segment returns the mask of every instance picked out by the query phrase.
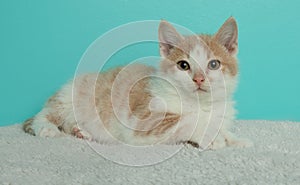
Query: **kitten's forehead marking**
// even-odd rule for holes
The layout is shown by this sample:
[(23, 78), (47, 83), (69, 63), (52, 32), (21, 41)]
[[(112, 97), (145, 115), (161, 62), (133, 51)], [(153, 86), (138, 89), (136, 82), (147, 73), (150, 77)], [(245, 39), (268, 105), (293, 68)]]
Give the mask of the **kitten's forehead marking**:
[(207, 48), (206, 48), (204, 43), (197, 43), (191, 50), (189, 54), (189, 59), (195, 63), (195, 67), (198, 69), (200, 68), (204, 71), (205, 71), (207, 63), (209, 56), (209, 52)]

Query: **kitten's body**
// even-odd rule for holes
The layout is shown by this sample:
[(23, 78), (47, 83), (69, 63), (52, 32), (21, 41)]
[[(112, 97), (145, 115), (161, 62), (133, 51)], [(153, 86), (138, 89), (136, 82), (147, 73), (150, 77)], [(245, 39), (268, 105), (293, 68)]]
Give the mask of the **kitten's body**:
[[(166, 22), (162, 22), (160, 26), (160, 50), (163, 58), (160, 69), (156, 70), (152, 67), (141, 65), (131, 65), (126, 67), (114, 69), (104, 73), (83, 75), (70, 82), (52, 97), (48, 101), (42, 111), (32, 118), (26, 121), (23, 129), (30, 134), (48, 137), (53, 137), (71, 134), (81, 138), (90, 139), (102, 143), (116, 143), (121, 142), (138, 145), (161, 143), (174, 144), (188, 141), (198, 146), (204, 140), (208, 123), (221, 122), (221, 127), (217, 137), (211, 144), (211, 148), (219, 148), (229, 145), (245, 146), (247, 143), (234, 139), (228, 131), (228, 128), (234, 119), (235, 112), (232, 97), (237, 81), (237, 61), (235, 56), (237, 51), (237, 33), (235, 20), (231, 17), (222, 27), (216, 35), (212, 36), (205, 35), (184, 37), (178, 34), (172, 26)], [(213, 59), (221, 60), (222, 67), (218, 70), (207, 70), (208, 62)], [(178, 70), (177, 61), (188, 61), (191, 67), (188, 71)], [(216, 131), (207, 134), (215, 135)], [(213, 115), (211, 109), (215, 110)]]

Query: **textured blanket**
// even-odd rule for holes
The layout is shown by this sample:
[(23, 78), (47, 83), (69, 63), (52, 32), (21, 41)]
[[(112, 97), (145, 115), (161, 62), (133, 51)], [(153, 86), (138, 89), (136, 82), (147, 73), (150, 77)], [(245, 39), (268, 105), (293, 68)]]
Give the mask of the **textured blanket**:
[[(55, 138), (41, 138), (28, 135), (22, 132), (20, 124), (6, 127), (0, 127), (0, 184), (20, 184), (25, 185), (30, 184), (141, 184), (145, 185), (150, 184), (253, 184), (300, 184), (300, 123), (292, 122), (250, 121), (238, 121), (232, 131), (238, 136), (248, 138), (254, 142), (254, 147), (248, 148), (228, 148), (212, 151), (201, 151), (190, 146), (153, 146), (152, 152), (141, 152), (132, 156), (124, 147), (92, 145), (82, 140), (73, 137)], [(144, 160), (155, 159), (156, 163), (143, 166), (126, 166), (121, 160), (136, 160), (137, 164), (142, 164)], [(175, 151), (172, 155), (168, 155), (168, 151)], [(153, 150), (158, 154), (153, 156)], [(102, 149), (94, 149), (98, 147)]]

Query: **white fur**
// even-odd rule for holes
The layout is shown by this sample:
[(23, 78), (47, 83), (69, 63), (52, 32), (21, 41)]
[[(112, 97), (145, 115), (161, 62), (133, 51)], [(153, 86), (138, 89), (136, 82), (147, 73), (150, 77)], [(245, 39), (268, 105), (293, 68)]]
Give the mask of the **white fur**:
[[(247, 142), (237, 140), (228, 130), (235, 116), (234, 102), (232, 97), (237, 81), (237, 77), (222, 72), (221, 69), (215, 70), (211, 70), (207, 67), (210, 60), (216, 58), (200, 38), (189, 53), (189, 57), (181, 58), (188, 62), (191, 68), (187, 71), (179, 70), (172, 60), (173, 65), (165, 65), (155, 72), (150, 72), (152, 68), (145, 66), (130, 66), (122, 68), (118, 73), (117, 78), (113, 77), (113, 72), (105, 75), (101, 74), (88, 74), (78, 77), (63, 87), (58, 93), (57, 99), (61, 102), (59, 113), (64, 119), (63, 124), (64, 131), (68, 134), (72, 134), (72, 129), (76, 128), (80, 128), (84, 137), (102, 143), (118, 143), (123, 142), (127, 144), (143, 145), (148, 144), (162, 143), (175, 144), (182, 141), (192, 141), (197, 143), (203, 148), (209, 147), (214, 149), (223, 147), (227, 145), (242, 146), (247, 146)], [(176, 127), (159, 136), (155, 135), (141, 136), (135, 135), (135, 130), (143, 120), (137, 119), (132, 113), (128, 104), (128, 95), (135, 82), (148, 75), (157, 76), (151, 78), (147, 87), (143, 90), (149, 92), (153, 98), (149, 107), (152, 113), (164, 113), (168, 112), (180, 115), (180, 120)], [(58, 128), (51, 123), (46, 118), (47, 114), (52, 113), (53, 109), (46, 106), (40, 113), (36, 115), (31, 127), (38, 135), (48, 137), (55, 137), (63, 135)], [(111, 98), (114, 112), (112, 116), (104, 122), (97, 112), (95, 98), (102, 98), (100, 101)], [(169, 29), (167, 34), (160, 34), (161, 39), (166, 43), (161, 46), (161, 51), (165, 58), (170, 53), (168, 45), (168, 38), (173, 42), (181, 42), (184, 38), (177, 34), (175, 29)], [(98, 82), (103, 90), (112, 88), (112, 95), (95, 94), (95, 87), (97, 76), (102, 81)], [(200, 86), (207, 92), (196, 90), (200, 87), (193, 81), (194, 75), (201, 75), (205, 76), (205, 82)], [(148, 120), (148, 127), (151, 128), (151, 121), (157, 120), (161, 117), (150, 117)], [(162, 30), (167, 29), (170, 25), (163, 23)], [(162, 63), (169, 63), (168, 59), (164, 58)], [(99, 111), (110, 111), (104, 108)], [(113, 80), (113, 86), (109, 81)]]
[[(227, 75), (223, 76), (217, 71), (210, 72), (208, 75), (212, 75), (215, 80), (214, 84), (216, 93), (195, 92), (196, 86), (192, 83), (191, 75), (184, 71), (174, 68), (166, 73), (160, 70), (154, 75), (160, 78), (153, 78), (150, 84), (150, 91), (155, 99), (151, 103), (151, 110), (159, 112), (174, 112), (182, 116), (175, 133), (169, 133), (165, 136), (166, 140), (164, 139), (152, 136), (146, 137), (141, 140), (135, 137), (132, 129), (126, 128), (126, 124), (130, 124), (133, 127), (138, 124), (137, 120), (128, 117), (129, 112), (127, 103), (121, 103), (117, 109), (121, 110), (118, 119), (111, 119), (109, 132), (103, 125), (93, 105), (94, 89), (94, 85), (97, 74), (81, 76), (77, 78), (72, 87), (72, 82), (66, 85), (60, 92), (60, 99), (64, 105), (66, 119), (65, 124), (72, 124), (64, 126), (71, 128), (74, 127), (74, 122), (95, 141), (102, 143), (117, 143), (121, 141), (130, 144), (151, 144), (159, 142), (174, 144), (180, 141), (190, 140), (200, 143), (201, 147), (206, 148), (211, 141), (212, 137), (217, 134), (215, 129), (212, 133), (204, 133), (208, 123), (211, 121), (211, 116), (224, 122), (221, 132), (226, 132), (227, 125), (231, 123), (234, 118), (235, 112), (233, 108), (234, 103), (228, 96), (224, 96), (224, 83), (228, 86), (234, 86), (237, 80)], [(49, 123), (43, 118), (47, 109), (45, 108), (37, 117), (33, 124), (35, 130), (39, 135), (48, 137), (61, 136), (61, 134), (56, 127)], [(197, 58), (200, 60), (189, 60), (194, 62), (193, 66), (199, 70), (199, 65), (206, 69), (204, 66), (208, 63), (208, 58), (194, 54), (199, 51), (203, 53), (203, 48), (198, 45), (190, 54), (193, 58)], [(213, 103), (218, 109), (218, 104), (223, 104), (226, 103), (226, 112), (217, 112), (217, 115), (211, 115)], [(212, 148), (220, 148), (225, 146), (223, 135), (219, 134), (218, 138)], [(86, 83), (85, 96), (78, 95), (76, 84)], [(123, 86), (117, 86), (125, 92), (129, 81), (127, 83), (123, 81)], [(73, 90), (73, 99), (70, 98), (70, 94)], [(119, 121), (123, 122), (125, 126), (118, 124)], [(74, 111), (76, 116), (70, 115)], [(124, 75), (123, 80), (127, 81)], [(206, 142), (205, 138), (210, 138)], [(121, 90), (119, 95), (122, 96)], [(212, 93), (214, 96), (212, 100)]]

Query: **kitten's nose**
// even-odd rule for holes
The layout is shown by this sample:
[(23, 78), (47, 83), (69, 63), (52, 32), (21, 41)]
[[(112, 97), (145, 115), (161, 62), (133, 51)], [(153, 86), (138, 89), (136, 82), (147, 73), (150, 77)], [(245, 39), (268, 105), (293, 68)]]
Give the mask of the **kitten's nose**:
[(200, 86), (205, 80), (204, 76), (202, 75), (198, 75), (200, 76), (194, 76), (193, 80), (196, 84)]

